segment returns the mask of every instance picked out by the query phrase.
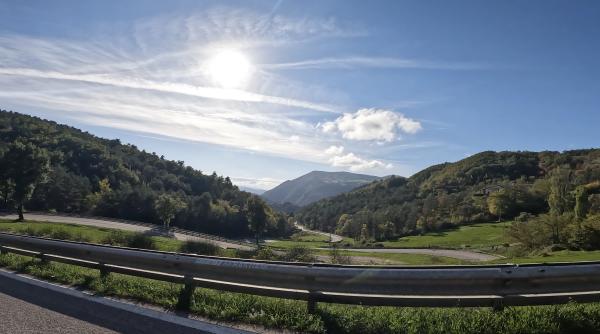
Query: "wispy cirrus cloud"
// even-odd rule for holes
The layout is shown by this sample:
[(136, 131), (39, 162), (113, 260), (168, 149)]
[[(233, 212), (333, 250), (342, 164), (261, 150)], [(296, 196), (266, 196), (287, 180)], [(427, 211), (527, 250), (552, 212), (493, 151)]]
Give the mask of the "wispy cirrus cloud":
[(134, 78), (110, 74), (71, 74), (52, 71), (41, 71), (33, 69), (23, 68), (0, 68), (0, 74), (45, 79), (76, 81), (104, 85), (109, 85), (117, 87), (152, 90), (169, 93), (188, 95), (203, 98), (244, 102), (257, 102), (276, 104), (292, 107), (302, 108), (325, 112), (337, 112), (333, 106), (315, 103), (283, 97), (260, 94), (237, 89), (229, 89), (214, 87), (196, 86), (188, 84), (164, 82), (156, 82), (140, 78)]
[[(312, 162), (355, 171), (373, 171), (390, 168), (391, 164), (382, 159), (374, 159), (362, 148), (342, 143), (340, 139), (325, 135), (315, 123), (332, 114), (347, 111), (331, 102), (336, 93), (330, 89), (320, 94), (313, 93), (309, 84), (297, 90), (286, 78), (269, 73), (270, 68), (259, 68), (251, 84), (244, 89), (227, 89), (215, 87), (202, 71), (202, 64), (216, 48), (233, 45), (249, 52), (258, 46), (274, 51), (289, 43), (325, 38), (344, 38), (362, 34), (361, 29), (348, 29), (334, 19), (293, 19), (272, 13), (267, 15), (239, 10), (216, 9), (184, 17), (161, 17), (137, 22), (129, 31), (121, 32), (114, 38), (106, 38), (106, 34), (86, 40), (44, 39), (0, 33), (0, 97), (4, 101), (56, 111), (62, 115), (89, 124), (137, 132), (151, 136), (163, 136), (178, 140), (195, 141), (257, 152), (266, 155)], [(262, 187), (277, 180), (263, 180)], [(310, 112), (314, 118), (306, 118)]]
[(424, 69), (447, 70), (474, 70), (486, 68), (487, 66), (482, 64), (468, 63), (457, 63), (409, 59), (386, 57), (344, 56), (346, 57), (329, 57), (291, 62), (268, 64), (263, 64), (263, 68), (274, 70), (293, 70), (316, 69), (348, 69), (365, 67), (370, 68)]

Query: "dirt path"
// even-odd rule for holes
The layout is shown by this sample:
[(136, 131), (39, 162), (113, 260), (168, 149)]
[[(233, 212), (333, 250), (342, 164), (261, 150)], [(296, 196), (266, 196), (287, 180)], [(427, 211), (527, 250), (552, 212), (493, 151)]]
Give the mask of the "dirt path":
[(307, 232), (315, 234), (322, 235), (327, 237), (331, 237), (331, 241), (334, 242), (339, 242), (343, 240), (343, 237), (338, 235), (314, 230), (311, 230), (302, 225), (298, 224), (298, 222), (294, 222), (294, 225), (301, 230)]
[[(148, 226), (131, 224), (127, 223), (101, 219), (54, 215), (47, 215), (35, 213), (27, 213), (25, 216), (26, 220), (31, 220), (49, 222), (66, 223), (70, 224), (90, 226), (107, 228), (138, 232), (148, 232), (154, 229)], [(223, 248), (230, 248), (246, 250), (252, 250), (253, 247), (225, 241), (217, 240), (179, 233), (174, 233), (175, 238), (179, 240), (186, 240), (199, 241), (211, 243)], [(11, 214), (7, 215), (0, 215), (0, 218), (12, 220), (17, 219), (16, 215)]]

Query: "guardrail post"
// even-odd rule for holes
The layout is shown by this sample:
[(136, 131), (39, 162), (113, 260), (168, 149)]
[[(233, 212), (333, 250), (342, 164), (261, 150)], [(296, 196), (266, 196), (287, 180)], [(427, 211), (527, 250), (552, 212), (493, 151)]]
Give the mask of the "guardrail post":
[(492, 310), (495, 312), (500, 312), (504, 310), (504, 307), (503, 298), (497, 298), (499, 299), (494, 299), (492, 306)]
[(309, 292), (307, 300), (307, 313), (312, 314), (316, 313), (317, 302), (315, 296), (312, 286), (315, 280), (316, 279), (312, 276), (308, 276), (304, 278), (307, 282), (309, 287)]
[(48, 258), (46, 257), (44, 253), (39, 253), (38, 257), (40, 260), (42, 264), (48, 264), (49, 262)]
[(195, 285), (193, 281), (193, 277), (189, 276), (185, 276), (184, 281), (184, 286), (181, 291), (179, 297), (177, 305), (177, 309), (184, 311), (189, 311), (192, 303), (193, 295), (195, 289)]
[(5, 251), (3, 246), (1, 244), (0, 246), (0, 255), (3, 255), (9, 253)]
[(98, 268), (100, 272), (100, 277), (101, 279), (105, 279), (109, 277), (110, 272), (108, 268), (105, 263), (99, 263)]

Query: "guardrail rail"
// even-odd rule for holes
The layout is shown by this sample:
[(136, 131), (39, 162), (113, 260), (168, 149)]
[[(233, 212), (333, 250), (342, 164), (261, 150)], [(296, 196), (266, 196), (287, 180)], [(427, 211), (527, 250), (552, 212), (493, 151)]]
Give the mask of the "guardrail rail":
[(515, 265), (511, 264), (496, 265), (396, 267), (313, 264), (236, 259), (145, 250), (58, 240), (7, 233), (0, 233), (0, 251), (36, 257), (46, 260), (99, 269), (103, 276), (112, 272), (184, 284), (179, 303), (183, 309), (189, 307), (194, 288), (201, 287), (219, 290), (307, 301), (309, 311), (314, 311), (317, 302), (388, 306), (433, 307), (492, 307), (499, 310), (506, 306), (557, 304), (571, 302), (600, 302), (600, 262), (587, 262)]

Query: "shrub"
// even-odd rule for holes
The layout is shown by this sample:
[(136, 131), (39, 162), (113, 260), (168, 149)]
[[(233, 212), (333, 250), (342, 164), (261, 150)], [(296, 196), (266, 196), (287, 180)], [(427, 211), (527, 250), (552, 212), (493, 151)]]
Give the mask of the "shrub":
[(352, 264), (351, 256), (347, 255), (343, 255), (336, 244), (333, 244), (332, 248), (330, 252), (331, 262), (333, 264)]
[(102, 241), (103, 244), (107, 244), (111, 245), (128, 247), (132, 248), (149, 249), (157, 249), (154, 240), (149, 236), (145, 235), (141, 233), (134, 233), (122, 231), (111, 231)]
[(149, 236), (145, 235), (141, 233), (132, 233), (127, 239), (127, 247), (153, 250), (157, 249), (156, 245), (153, 239)]
[(187, 240), (181, 244), (179, 251), (185, 253), (191, 253), (203, 255), (221, 255), (222, 253), (221, 248), (214, 244), (206, 242)]
[(301, 246), (295, 246), (285, 251), (282, 257), (282, 260), (290, 262), (305, 262), (310, 263), (316, 261), (316, 258), (311, 249)]
[(75, 239), (73, 234), (66, 230), (61, 228), (55, 228), (57, 229), (52, 229), (46, 236), (53, 239), (68, 240), (73, 240)]
[(128, 235), (129, 234), (123, 231), (115, 230), (109, 233), (106, 237), (104, 237), (101, 243), (110, 245), (121, 246), (125, 246), (127, 243)]
[(274, 253), (272, 249), (268, 247), (264, 247), (264, 248), (259, 249), (255, 257), (253, 258), (260, 260), (269, 260), (274, 261), (279, 260), (279, 256), (275, 253)]

